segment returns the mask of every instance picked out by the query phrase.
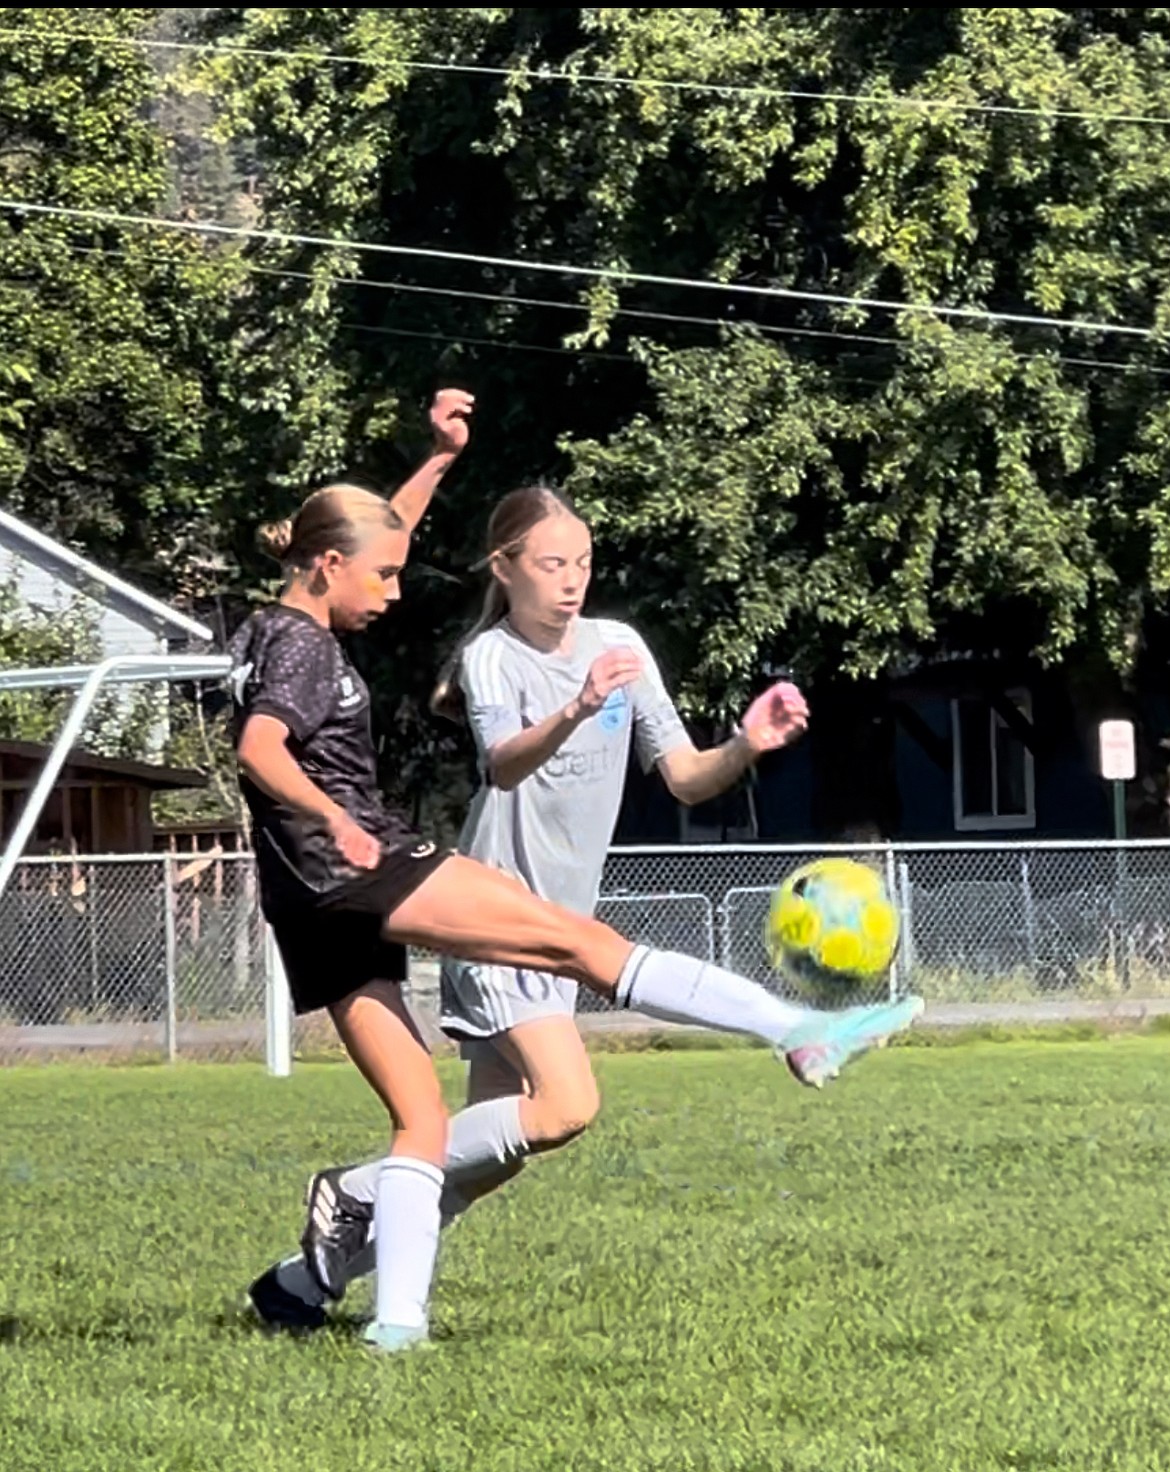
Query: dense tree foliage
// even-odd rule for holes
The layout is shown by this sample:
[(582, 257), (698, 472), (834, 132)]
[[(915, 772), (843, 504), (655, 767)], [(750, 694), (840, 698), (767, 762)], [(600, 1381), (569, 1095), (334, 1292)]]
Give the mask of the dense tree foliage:
[[(238, 600), (258, 579), (250, 528), (320, 477), (348, 467), (394, 481), (406, 468), (430, 390), (441, 380), (474, 388), (480, 403), (475, 445), (423, 529), (406, 612), (374, 633), (363, 656), (386, 691), (390, 769), (410, 791), (431, 787), (448, 741), (424, 711), (436, 661), (478, 596), (466, 574), (494, 497), (524, 479), (567, 478), (602, 539), (597, 602), (638, 617), (696, 712), (715, 716), (741, 703), (768, 662), (873, 675), (940, 646), (1128, 668), (1141, 630), (1170, 587), (1170, 421), (1164, 341), (1170, 256), (1170, 11), (1158, 8), (388, 9), (8, 10), (1, 50), (0, 173), (6, 197), (148, 214), (170, 209), (324, 239), (725, 283), (707, 290), (276, 239), (235, 241), (0, 212), (0, 498), (172, 593)], [(1148, 328), (1148, 336), (915, 311), (929, 305)], [(186, 33), (218, 49), (184, 57), (124, 42)], [(860, 297), (903, 304), (890, 311), (822, 299)]]

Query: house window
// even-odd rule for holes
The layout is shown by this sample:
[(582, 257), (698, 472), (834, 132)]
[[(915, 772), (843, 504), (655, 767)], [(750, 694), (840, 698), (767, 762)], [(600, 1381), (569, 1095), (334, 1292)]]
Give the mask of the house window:
[[(1027, 829), (1035, 828), (1034, 756), (987, 700), (973, 695), (951, 701), (953, 757), (954, 822), (956, 831)], [(1015, 690), (1006, 695), (1026, 719), (1031, 719), (1031, 702), (1027, 691)]]

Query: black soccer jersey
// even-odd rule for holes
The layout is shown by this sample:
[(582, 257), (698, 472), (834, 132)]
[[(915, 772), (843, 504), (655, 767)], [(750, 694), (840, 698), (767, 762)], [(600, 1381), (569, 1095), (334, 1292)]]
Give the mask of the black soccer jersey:
[[(335, 636), (307, 613), (278, 603), (252, 614), (230, 641), (237, 742), (249, 715), (269, 714), (288, 726), (288, 750), (307, 776), (368, 832), (391, 847), (411, 834), (405, 818), (385, 807), (377, 786), (368, 689)], [(265, 909), (281, 909), (323, 898), (358, 872), (341, 856), (325, 826), (274, 800), (241, 773), (241, 785), (250, 810)]]

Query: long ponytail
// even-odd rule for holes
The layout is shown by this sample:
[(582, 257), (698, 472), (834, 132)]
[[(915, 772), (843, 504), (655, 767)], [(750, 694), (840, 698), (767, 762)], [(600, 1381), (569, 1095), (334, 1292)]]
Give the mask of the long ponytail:
[[(576, 513), (569, 498), (545, 485), (520, 488), (504, 496), (492, 511), (487, 530), (488, 554), (476, 567), (490, 567), (503, 557), (515, 557), (522, 549), (526, 537), (535, 526), (550, 516)], [(465, 703), (458, 679), (464, 652), (474, 639), (502, 621), (510, 610), (506, 589), (494, 572), (489, 572), (489, 582), (479, 617), (460, 639), (442, 667), (429, 703), (431, 712), (458, 723), (465, 717)]]
[(476, 621), (460, 639), (443, 665), (429, 702), (431, 712), (458, 724), (465, 716), (465, 701), (459, 683), (459, 675), (464, 652), (474, 639), (503, 620), (509, 611), (506, 590), (494, 574), (489, 581), (480, 615)]

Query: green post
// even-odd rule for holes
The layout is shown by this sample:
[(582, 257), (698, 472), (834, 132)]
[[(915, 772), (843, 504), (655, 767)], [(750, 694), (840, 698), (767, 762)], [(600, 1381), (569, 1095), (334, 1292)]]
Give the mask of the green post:
[[(1115, 852), (1115, 909), (1117, 920), (1117, 956), (1119, 977), (1122, 989), (1127, 992), (1130, 988), (1130, 973), (1128, 949), (1128, 933), (1126, 891), (1126, 850), (1119, 846)], [(1126, 837), (1125, 784), (1124, 780), (1114, 780), (1112, 784), (1113, 792), (1113, 815), (1114, 837), (1120, 844)]]
[(1122, 842), (1126, 837), (1125, 781), (1116, 780), (1112, 782), (1113, 794), (1113, 814), (1114, 838)]

